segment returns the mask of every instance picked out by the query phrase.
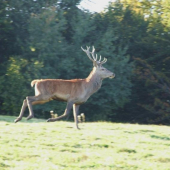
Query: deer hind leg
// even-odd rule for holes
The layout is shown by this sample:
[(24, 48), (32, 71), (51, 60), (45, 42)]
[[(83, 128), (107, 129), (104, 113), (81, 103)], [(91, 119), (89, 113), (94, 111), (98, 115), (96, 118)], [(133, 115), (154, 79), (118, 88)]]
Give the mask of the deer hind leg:
[(69, 115), (70, 112), (73, 106), (73, 102), (69, 102), (68, 101), (67, 106), (65, 110), (64, 114), (56, 118), (50, 118), (46, 121), (49, 122), (53, 122), (63, 118)]
[(29, 111), (29, 116), (27, 117), (27, 121), (28, 120), (34, 117), (34, 114), (32, 106), (32, 102), (35, 101), (36, 97), (37, 96), (30, 96), (26, 97), (26, 98)]
[(16, 123), (22, 119), (24, 112), (27, 106), (27, 102), (26, 98), (23, 102), (23, 104), (18, 118), (17, 119), (16, 118), (14, 122)]
[(45, 103), (49, 101), (49, 97), (48, 96), (44, 96), (40, 95), (38, 96), (30, 96), (26, 97), (28, 107), (29, 111), (29, 116), (27, 117), (27, 121), (28, 120), (34, 117), (34, 113), (33, 110), (32, 105), (41, 104)]
[(49, 97), (48, 96), (44, 97), (41, 95), (37, 96), (32, 96), (26, 97), (26, 98), (23, 102), (23, 103), (19, 117), (14, 121), (16, 123), (22, 119), (24, 112), (27, 106), (28, 106), (29, 112), (29, 116), (27, 117), (27, 121), (28, 120), (34, 117), (33, 108), (32, 110), (32, 105), (41, 104), (45, 103), (49, 101)]
[(74, 120), (76, 124), (76, 128), (79, 129), (78, 125), (78, 121), (77, 117), (80, 105), (78, 105), (74, 104), (73, 106), (73, 110)]

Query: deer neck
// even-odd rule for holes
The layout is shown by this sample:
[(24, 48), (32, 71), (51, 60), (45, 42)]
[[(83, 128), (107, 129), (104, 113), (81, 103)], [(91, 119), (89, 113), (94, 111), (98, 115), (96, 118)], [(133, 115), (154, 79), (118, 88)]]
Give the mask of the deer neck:
[(88, 82), (88, 87), (91, 92), (91, 93), (95, 93), (99, 88), (100, 90), (100, 88), (102, 84), (102, 77), (101, 79), (100, 75), (98, 75), (96, 71), (96, 67), (95, 66), (89, 75), (86, 79), (87, 84)]

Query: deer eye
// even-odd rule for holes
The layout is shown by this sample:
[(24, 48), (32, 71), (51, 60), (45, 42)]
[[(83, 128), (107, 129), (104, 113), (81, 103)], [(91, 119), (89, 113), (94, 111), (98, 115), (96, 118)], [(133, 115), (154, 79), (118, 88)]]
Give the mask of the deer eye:
[(106, 69), (103, 68), (100, 70), (104, 71)]

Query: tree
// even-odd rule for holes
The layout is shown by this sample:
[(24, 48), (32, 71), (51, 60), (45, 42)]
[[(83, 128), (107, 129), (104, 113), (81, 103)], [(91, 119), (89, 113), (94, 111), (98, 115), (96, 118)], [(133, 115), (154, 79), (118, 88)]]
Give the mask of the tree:
[[(11, 9), (10, 17), (13, 22), (12, 26), (14, 30), (15, 40), (13, 45), (16, 51), (13, 55), (10, 55), (6, 66), (6, 72), (1, 77), (2, 83), (0, 86), (0, 90), (2, 98), (2, 105), (1, 109), (7, 114), (14, 115), (18, 115), (23, 99), (27, 96), (33, 95), (33, 89), (30, 88), (30, 83), (32, 79), (52, 78), (72, 79), (73, 78), (83, 78), (87, 77), (91, 70), (92, 64), (79, 47), (87, 45), (90, 46), (94, 45), (96, 49), (96, 53), (100, 54), (104, 57), (108, 58), (107, 68), (116, 73), (116, 79), (105, 81), (101, 90), (91, 98), (86, 105), (82, 106), (82, 109), (90, 120), (113, 120), (117, 109), (124, 106), (128, 99), (131, 93), (131, 88), (132, 84), (130, 79), (132, 75), (133, 66), (127, 53), (130, 44), (125, 44), (122, 39), (123, 27), (119, 21), (119, 17), (112, 19), (113, 14), (110, 12), (103, 14), (92, 14), (79, 10), (76, 5), (80, 2), (78, 1), (61, 0), (56, 2), (52, 1), (45, 2), (47, 1), (22, 1), (21, 3), (12, 1), (11, 0), (9, 9)], [(36, 116), (48, 117), (47, 115), (51, 109), (60, 114), (64, 110), (63, 103), (50, 102), (48, 104), (40, 106), (35, 106), (35, 110)], [(5, 89), (9, 89), (10, 93), (6, 92)], [(39, 114), (43, 111), (44, 114)]]
[[(169, 123), (169, 117), (167, 116), (169, 111), (167, 102), (168, 95), (167, 91), (162, 89), (168, 86), (169, 78), (169, 48), (167, 48), (169, 44), (169, 29), (168, 24), (163, 24), (168, 22), (168, 13), (164, 12), (169, 8), (168, 2), (164, 1), (149, 1), (145, 0), (141, 1), (126, 1), (122, 0), (121, 3), (117, 1), (119, 5), (123, 5), (125, 10), (123, 10), (122, 15), (126, 13), (125, 18), (123, 17), (120, 22), (124, 28), (131, 28), (125, 30), (125, 35), (122, 31), (122, 35), (127, 36), (130, 32), (131, 36), (128, 39), (129, 48), (128, 53), (133, 61), (133, 57), (138, 58), (135, 63), (134, 75), (132, 80), (133, 84), (132, 98), (131, 102), (124, 107), (122, 114), (127, 113), (124, 117), (126, 120), (145, 123)], [(134, 19), (139, 17), (141, 18), (134, 21), (137, 21), (133, 23)], [(161, 83), (161, 89), (160, 86), (160, 82), (161, 78), (164, 83)], [(131, 15), (126, 15), (128, 14), (133, 14)]]

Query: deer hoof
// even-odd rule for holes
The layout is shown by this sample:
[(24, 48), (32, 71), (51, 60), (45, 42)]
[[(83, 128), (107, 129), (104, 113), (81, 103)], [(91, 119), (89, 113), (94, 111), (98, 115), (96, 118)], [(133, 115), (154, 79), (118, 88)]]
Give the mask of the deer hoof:
[(52, 119), (50, 118), (46, 121), (48, 122), (52, 122)]
[(76, 127), (77, 130), (82, 130), (78, 127)]
[(30, 115), (32, 116), (28, 116), (26, 119), (28, 120), (34, 117), (35, 116)]
[(20, 118), (18, 118), (13, 121), (16, 123), (22, 119)]

